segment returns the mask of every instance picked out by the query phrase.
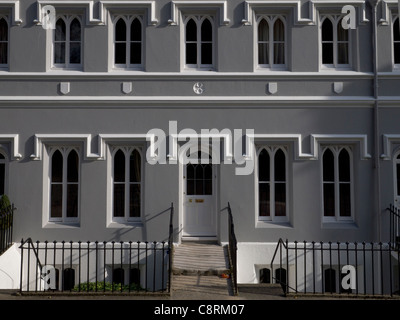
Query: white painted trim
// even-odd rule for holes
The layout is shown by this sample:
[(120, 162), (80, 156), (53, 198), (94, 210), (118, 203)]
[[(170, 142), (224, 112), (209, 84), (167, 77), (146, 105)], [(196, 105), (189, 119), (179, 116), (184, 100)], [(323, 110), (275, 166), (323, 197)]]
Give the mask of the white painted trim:
[(83, 1), (78, 1), (74, 0), (70, 1), (38, 0), (37, 3), (37, 18), (33, 22), (37, 25), (42, 25), (41, 17), (41, 13), (42, 7), (46, 5), (59, 6), (64, 6), (76, 8), (83, 8), (87, 9), (86, 18), (86, 25), (105, 25), (107, 15), (106, 11), (112, 8), (148, 8), (148, 25), (155, 25), (158, 23), (158, 19), (155, 16), (155, 1), (99, 1), (99, 18), (94, 18), (94, 5), (95, 1), (91, 0)]
[(196, 9), (200, 8), (206, 10), (212, 8), (218, 8), (220, 15), (220, 25), (229, 25), (230, 21), (227, 16), (227, 1), (212, 1), (194, 0), (190, 1), (184, 0), (178, 0), (174, 1), (171, 1), (171, 17), (168, 21), (169, 25), (173, 25), (174, 26), (179, 25), (179, 11), (186, 8), (192, 9)]
[(390, 26), (391, 24), (391, 17), (393, 9), (398, 10), (398, 0), (382, 0), (381, 3), (381, 10), (382, 8), (381, 18), (378, 22), (380, 25), (385, 26)]
[(17, 26), (21, 25), (23, 21), (22, 20), (20, 17), (20, 4), (19, 0), (9, 0), (7, 1), (1, 1), (0, 4), (0, 8), (11, 8), (12, 24), (13, 25), (17, 25)]
[(383, 152), (380, 156), (382, 160), (391, 160), (393, 155), (392, 148), (394, 143), (400, 143), (400, 134), (384, 134), (382, 135), (383, 141), (383, 145), (382, 143), (383, 148)]
[(262, 0), (260, 1), (250, 0), (244, 2), (244, 17), (242, 20), (242, 25), (251, 25), (254, 23), (253, 19), (254, 15), (253, 12), (263, 8), (294, 8), (294, 25), (315, 25), (317, 21), (317, 8), (323, 7), (334, 6), (340, 8), (345, 5), (351, 5), (358, 6), (362, 12), (359, 16), (359, 23), (364, 24), (370, 21), (366, 17), (366, 1), (362, 0), (310, 0), (308, 6), (308, 17), (301, 17), (301, 7), (302, 1), (298, 0), (290, 1), (272, 1)]
[(0, 134), (0, 143), (10, 143), (11, 145), (11, 153), (10, 160), (20, 160), (22, 157), (22, 155), (18, 152), (19, 148), (19, 134)]

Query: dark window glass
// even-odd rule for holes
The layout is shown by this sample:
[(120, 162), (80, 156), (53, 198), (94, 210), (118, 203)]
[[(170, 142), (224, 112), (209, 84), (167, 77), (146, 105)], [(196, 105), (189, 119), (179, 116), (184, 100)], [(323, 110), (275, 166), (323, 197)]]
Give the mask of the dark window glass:
[(114, 182), (125, 182), (125, 154), (121, 151), (123, 150), (118, 150), (115, 155), (114, 158)]
[(186, 64), (197, 64), (197, 26), (194, 20), (192, 19), (191, 19), (187, 22), (186, 27)]
[(141, 158), (140, 153), (136, 150), (135, 150), (131, 153), (130, 158), (130, 182), (141, 182)]
[(0, 160), (5, 160), (5, 156), (4, 155), (0, 153)]
[(258, 29), (258, 41), (269, 41), (269, 27), (268, 22), (264, 19), (263, 19), (259, 22)]
[(67, 181), (70, 182), (78, 182), (79, 178), (79, 159), (78, 155), (75, 150), (73, 150), (69, 153), (67, 161)]
[(117, 21), (116, 25), (116, 29), (115, 38), (116, 41), (125, 41), (127, 40), (126, 31), (126, 25), (125, 21), (121, 18)]
[(342, 182), (350, 182), (350, 157), (347, 151), (348, 150), (342, 149), (339, 155), (339, 181)]
[(323, 23), (322, 28), (322, 41), (333, 41), (333, 25), (331, 20), (327, 18), (326, 18)]
[(4, 194), (5, 192), (5, 165), (4, 163), (0, 163), (0, 196)]
[(335, 202), (334, 183), (324, 183), (323, 187), (324, 205), (324, 216), (335, 216)]
[(196, 179), (195, 182), (195, 195), (204, 195), (204, 181), (201, 177), (200, 179)]
[(130, 54), (130, 63), (133, 64), (141, 64), (141, 59), (142, 55), (141, 50), (141, 43), (131, 43)]
[(195, 43), (187, 43), (186, 46), (186, 64), (197, 64), (197, 44)]
[(259, 43), (258, 48), (258, 56), (259, 64), (269, 64), (269, 45), (266, 43)]
[(284, 24), (281, 19), (277, 19), (274, 24), (274, 30), (273, 28), (274, 37), (274, 41), (284, 41), (285, 39), (285, 29)]
[[(393, 37), (394, 41), (400, 41), (400, 34), (399, 23), (399, 19), (397, 18), (394, 23), (393, 26)], [(1, 37), (0, 39), (1, 41)]]
[(8, 62), (8, 25), (4, 18), (3, 18), (1, 19), (0, 20), (0, 64), (7, 64)]
[(212, 36), (212, 25), (209, 19), (205, 19), (202, 24), (201, 27), (201, 39), (202, 43), (204, 41), (211, 42), (213, 37)]
[(263, 181), (270, 181), (270, 158), (269, 154), (267, 150), (263, 149), (260, 153), (258, 159), (258, 179), (260, 182)]
[(400, 164), (398, 164), (400, 163), (396, 164), (397, 178), (397, 195), (399, 195), (400, 197)]
[(0, 21), (0, 42), (4, 41), (8, 41), (8, 26), (7, 21), (3, 18), (1, 18)]
[(130, 217), (140, 217), (141, 195), (141, 189), (140, 185), (136, 184), (131, 184), (130, 187), (130, 194), (129, 213)]
[(67, 187), (67, 217), (78, 217), (78, 184), (68, 184)]
[(201, 46), (201, 64), (206, 64), (204, 65), (211, 64), (212, 64), (212, 43), (202, 43)]
[(59, 18), (56, 23), (55, 36), (55, 41), (66, 41), (66, 25), (63, 19), (61, 18)]
[(259, 183), (259, 215), (262, 216), (270, 216), (270, 184), (268, 183)]
[(133, 64), (141, 64), (142, 52), (142, 46), (141, 42), (142, 34), (142, 28), (140, 20), (136, 18), (132, 21), (131, 26), (131, 37), (130, 58), (130, 63)]
[(126, 31), (126, 25), (125, 21), (121, 18), (117, 21), (115, 29), (115, 50), (114, 55), (115, 64), (125, 64), (127, 63), (126, 58), (126, 44), (127, 38)]
[(71, 65), (72, 64), (80, 64), (81, 62), (81, 43), (76, 43), (71, 42), (70, 45), (70, 57), (69, 57)]
[(59, 64), (64, 64), (65, 62), (65, 42), (60, 42), (62, 43), (55, 43), (54, 48), (54, 53), (55, 55), (54, 59), (54, 63)]
[(269, 43), (268, 45), (269, 37), (269, 26), (266, 20), (262, 19), (259, 24), (258, 27), (258, 63), (261, 64), (269, 64)]
[(333, 269), (326, 269), (324, 273), (325, 278), (324, 279), (324, 292), (336, 293), (336, 271)]
[(76, 18), (74, 19), (73, 19), (70, 25), (70, 41), (74, 41), (80, 42), (81, 40), (81, 25), (78, 19)]
[(0, 64), (7, 64), (8, 58), (8, 43), (4, 42), (5, 43), (0, 42)]
[(329, 149), (328, 149), (324, 152), (323, 159), (323, 181), (326, 182), (333, 182), (334, 180), (334, 156), (331, 150)]
[(139, 41), (139, 43), (142, 39), (142, 27), (141, 23), (139, 19), (136, 18), (132, 21), (131, 26), (131, 41)]
[(62, 182), (63, 176), (63, 157), (60, 151), (58, 150), (56, 151), (55, 151), (52, 157), (52, 172), (51, 181), (54, 182)]
[(197, 41), (197, 26), (194, 20), (192, 19), (191, 19), (187, 22), (186, 29), (186, 41)]
[(275, 216), (286, 216), (286, 184), (284, 183), (275, 183)]
[(400, 37), (399, 22), (399, 18), (397, 18), (394, 23), (393, 26), (393, 31), (394, 49), (394, 63), (396, 64), (400, 64)]
[(126, 43), (116, 43), (115, 46), (115, 63), (118, 64), (126, 64)]
[(351, 198), (350, 183), (342, 183), (339, 185), (340, 201), (340, 216), (345, 217), (350, 217), (351, 215)]
[(323, 43), (322, 46), (322, 60), (323, 64), (333, 64), (333, 43)]
[(51, 212), (50, 216), (53, 218), (61, 218), (62, 216), (62, 198), (63, 188), (62, 184), (52, 184), (51, 187)]
[(125, 209), (125, 185), (123, 184), (114, 184), (114, 217), (124, 217)]
[(349, 64), (349, 56), (348, 43), (339, 43), (338, 46), (338, 64)]
[(394, 46), (394, 60), (395, 64), (400, 64), (400, 41), (399, 43), (395, 43)]
[(275, 170), (275, 181), (278, 182), (286, 181), (286, 161), (284, 152), (280, 149), (278, 149), (275, 154), (274, 164)]

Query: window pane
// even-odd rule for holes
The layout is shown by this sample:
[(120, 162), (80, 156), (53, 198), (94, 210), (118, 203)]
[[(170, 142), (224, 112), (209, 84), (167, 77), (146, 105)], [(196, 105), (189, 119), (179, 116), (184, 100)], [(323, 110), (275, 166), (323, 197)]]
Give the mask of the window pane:
[(348, 43), (339, 43), (338, 46), (338, 64), (349, 64), (349, 60)]
[(212, 180), (205, 180), (205, 190), (204, 194), (207, 195), (212, 195)]
[(125, 21), (121, 18), (117, 21), (116, 25), (116, 29), (115, 38), (116, 41), (125, 41), (127, 40), (126, 31), (126, 26)]
[(284, 43), (275, 43), (274, 46), (274, 64), (285, 64), (285, 56)]
[(333, 182), (334, 180), (334, 156), (331, 150), (329, 149), (328, 149), (324, 152), (323, 159), (323, 181), (328, 182)]
[(275, 186), (275, 216), (286, 216), (286, 184), (284, 183), (276, 183)]
[(400, 163), (396, 164), (396, 168), (397, 180), (397, 195), (400, 195), (400, 164), (398, 164)]
[(324, 199), (324, 216), (335, 216), (335, 205), (334, 188), (334, 184), (332, 183), (324, 183), (323, 187)]
[(0, 41), (8, 41), (8, 25), (4, 18), (0, 19)]
[(258, 41), (269, 41), (269, 26), (266, 20), (264, 19), (262, 19), (259, 24), (258, 27)]
[(59, 64), (64, 64), (65, 62), (65, 43), (63, 42), (61, 43), (55, 43), (54, 46), (54, 63)]
[(124, 182), (125, 180), (125, 154), (120, 150), (118, 150), (114, 157), (114, 182)]
[(191, 19), (187, 22), (186, 29), (186, 41), (197, 41), (197, 26), (193, 19)]
[(81, 62), (81, 43), (79, 42), (74, 42), (76, 43), (71, 42), (70, 45), (70, 63), (73, 64), (80, 64)]
[(260, 183), (259, 186), (259, 215), (262, 216), (270, 216), (270, 184), (268, 183)]
[(339, 186), (340, 200), (340, 216), (344, 217), (348, 217), (351, 216), (351, 200), (350, 185), (349, 183), (343, 184), (345, 183), (341, 183)]
[(209, 19), (205, 19), (202, 24), (201, 29), (201, 40), (204, 41), (212, 41), (212, 25)]
[(207, 179), (212, 179), (212, 165), (210, 164), (206, 165), (204, 165), (204, 178)]
[(258, 159), (258, 180), (261, 181), (270, 181), (270, 159), (269, 154), (267, 150), (263, 149), (260, 153)]
[(348, 41), (349, 39), (349, 35), (348, 30), (343, 28), (340, 22), (339, 24), (338, 22), (337, 27), (337, 40), (340, 41)]
[(322, 63), (325, 64), (333, 64), (333, 44), (331, 43), (323, 43), (322, 46)]
[(280, 149), (276, 151), (274, 161), (276, 162), (274, 163), (275, 169), (275, 181), (279, 181), (282, 182), (286, 181), (286, 161), (284, 152)]
[(142, 37), (142, 28), (140, 20), (136, 18), (132, 21), (131, 26), (131, 41), (141, 41)]
[(350, 157), (347, 151), (347, 150), (344, 149), (340, 152), (339, 157), (339, 181), (342, 182), (350, 182)]
[(285, 39), (285, 32), (284, 23), (280, 20), (282, 19), (279, 19), (275, 21), (273, 32), (274, 32), (274, 36), (273, 40), (276, 41), (284, 41)]
[(70, 26), (70, 41), (81, 41), (81, 25), (78, 19), (75, 18), (71, 23)]
[(200, 164), (194, 166), (195, 168), (195, 179), (198, 180), (203, 179), (203, 166)]
[(56, 23), (55, 36), (55, 41), (65, 41), (66, 39), (66, 25), (63, 19), (59, 18)]
[(330, 19), (326, 18), (323, 23), (322, 28), (322, 41), (333, 41), (333, 25)]
[(130, 198), (129, 207), (130, 217), (140, 217), (141, 199), (141, 190), (140, 185), (130, 185)]
[(79, 176), (79, 158), (75, 150), (73, 150), (69, 153), (67, 163), (67, 181), (70, 182), (78, 182)]
[(131, 43), (130, 52), (130, 64), (141, 64), (141, 57), (142, 53), (141, 52), (142, 48), (141, 43)]
[(6, 43), (0, 43), (0, 64), (7, 64), (8, 62), (8, 44)]
[(258, 63), (261, 64), (269, 64), (269, 45), (266, 43), (259, 43), (258, 46)]
[(63, 189), (61, 184), (52, 184), (51, 187), (51, 212), (50, 216), (53, 218), (61, 218), (62, 216), (62, 195)]
[(78, 184), (68, 184), (67, 189), (67, 217), (78, 217)]
[(194, 43), (187, 43), (186, 46), (186, 64), (197, 64), (197, 45)]
[(186, 191), (187, 195), (194, 195), (194, 180), (187, 180), (187, 189)]
[(201, 64), (212, 64), (212, 43), (203, 43), (201, 46)]
[(194, 179), (194, 165), (192, 164), (187, 164), (187, 179)]
[[(399, 23), (399, 19), (397, 18), (394, 23), (393, 26), (393, 37), (394, 41), (400, 41), (400, 34)], [(1, 37), (0, 39), (1, 41)]]
[(116, 43), (115, 46), (115, 64), (126, 64), (126, 43)]
[(114, 217), (124, 217), (125, 207), (125, 185), (123, 184), (114, 184)]
[(204, 180), (200, 180), (199, 179), (195, 180), (195, 193), (193, 194), (198, 195), (204, 195)]
[(394, 46), (394, 60), (395, 64), (400, 64), (400, 43), (395, 43)]
[(0, 165), (0, 195), (3, 195), (5, 192), (5, 165), (6, 164), (2, 163)]
[(63, 174), (63, 157), (60, 151), (58, 150), (53, 154), (52, 159), (52, 172), (51, 181), (54, 182), (62, 182)]
[(130, 182), (141, 182), (141, 157), (138, 151), (136, 150), (135, 150), (131, 153), (130, 158)]

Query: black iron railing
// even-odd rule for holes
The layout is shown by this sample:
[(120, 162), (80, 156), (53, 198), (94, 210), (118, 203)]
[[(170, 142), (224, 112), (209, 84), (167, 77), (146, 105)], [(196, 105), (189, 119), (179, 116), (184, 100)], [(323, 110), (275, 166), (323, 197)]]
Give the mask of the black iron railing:
[(12, 245), (13, 237), (13, 217), (15, 209), (14, 205), (13, 204), (5, 208), (0, 208), (0, 255), (4, 252)]
[(227, 210), (228, 212), (228, 238), (229, 240), (228, 251), (230, 263), (231, 273), (231, 277), (234, 294), (236, 295), (238, 294), (237, 277), (237, 241), (234, 229), (234, 225), (232, 211), (230, 205), (228, 201), (228, 206), (220, 211)]
[(387, 210), (389, 210), (390, 216), (390, 222), (389, 226), (390, 230), (390, 242), (394, 245), (392, 246), (396, 247), (400, 246), (400, 209), (391, 204)]
[(20, 293), (38, 293), (50, 290), (65, 293), (140, 293), (166, 293), (171, 291), (171, 263), (173, 252), (173, 205), (169, 208), (170, 216), (168, 241), (156, 242), (139, 241), (119, 242), (113, 241), (93, 242), (53, 241), (35, 242), (30, 238), (21, 242)]
[(172, 280), (172, 269), (173, 253), (174, 255), (173, 248), (173, 232), (174, 234), (173, 225), (174, 208), (173, 203), (171, 203), (170, 212), (169, 232), (168, 243), (168, 251), (169, 257), (168, 264), (169, 262), (168, 269), (168, 292), (171, 292)]
[(320, 294), (375, 295), (388, 296), (398, 295), (400, 286), (399, 249), (393, 250), (392, 243), (381, 243), (319, 242), (296, 241), (290, 242), (279, 239), (277, 246), (270, 264), (271, 276), (275, 283), (280, 283), (285, 293)]

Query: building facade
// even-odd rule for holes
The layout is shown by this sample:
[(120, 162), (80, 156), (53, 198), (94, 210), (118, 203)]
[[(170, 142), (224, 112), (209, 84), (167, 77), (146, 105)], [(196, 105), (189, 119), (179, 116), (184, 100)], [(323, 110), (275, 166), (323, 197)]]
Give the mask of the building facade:
[[(383, 0), (376, 5), (363, 0), (311, 1), (228, 0), (146, 0), (142, 1), (48, 0), (4, 1), (0, 0), (0, 193), (7, 194), (17, 208), (14, 219), (14, 242), (30, 237), (36, 241), (168, 241), (169, 215), (162, 213), (174, 203), (174, 242), (179, 243), (186, 240), (216, 240), (220, 243), (227, 243), (227, 216), (222, 209), (231, 204), (238, 243), (238, 281), (246, 283), (260, 282), (260, 270), (269, 264), (278, 239), (321, 241), (389, 241), (389, 217), (386, 208), (400, 197), (400, 94), (400, 33), (397, 1)], [(194, 157), (213, 161), (186, 163), (182, 160), (198, 143), (201, 150)], [(347, 28), (342, 25), (343, 17), (349, 18)]]

